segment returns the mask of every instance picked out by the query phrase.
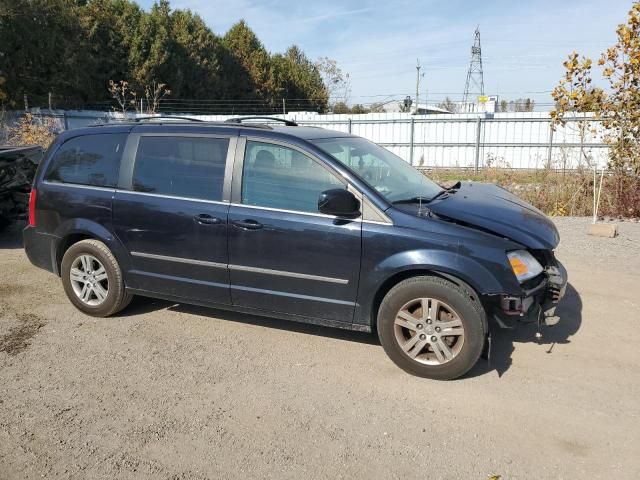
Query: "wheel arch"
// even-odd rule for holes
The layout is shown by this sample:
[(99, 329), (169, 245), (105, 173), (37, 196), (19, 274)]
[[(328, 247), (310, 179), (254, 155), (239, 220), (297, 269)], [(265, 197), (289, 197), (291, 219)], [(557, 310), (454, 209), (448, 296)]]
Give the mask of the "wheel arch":
[(63, 223), (58, 228), (55, 235), (60, 239), (52, 246), (54, 250), (52, 254), (54, 261), (55, 273), (60, 277), (60, 269), (63, 256), (71, 246), (80, 241), (88, 239), (98, 240), (105, 244), (111, 251), (116, 258), (121, 267), (123, 273), (128, 270), (128, 265), (123, 264), (127, 258), (123, 245), (120, 242), (107, 228), (102, 225), (92, 221), (84, 219), (75, 219)]
[(371, 316), (370, 320), (372, 329), (375, 329), (379, 309), (383, 299), (394, 286), (407, 279), (422, 276), (432, 276), (441, 278), (447, 280), (456, 285), (465, 289), (470, 295), (472, 300), (479, 302), (482, 306), (481, 295), (476, 289), (460, 278), (452, 274), (431, 268), (413, 268), (399, 271), (385, 279), (376, 291), (372, 299), (371, 312)]

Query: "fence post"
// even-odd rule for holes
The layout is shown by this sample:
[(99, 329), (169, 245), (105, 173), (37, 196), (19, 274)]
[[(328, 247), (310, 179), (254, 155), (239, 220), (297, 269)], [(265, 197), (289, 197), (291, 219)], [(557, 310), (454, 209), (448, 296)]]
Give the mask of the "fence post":
[(549, 124), (549, 140), (548, 147), (547, 164), (548, 168), (551, 168), (552, 160), (553, 141), (554, 131), (553, 124), (551, 121)]
[(410, 165), (414, 165), (414, 138), (415, 124), (415, 120), (412, 116), (411, 120), (410, 129)]
[(351, 134), (352, 132), (352, 120), (350, 117), (348, 120), (348, 133)]
[(68, 130), (69, 128), (68, 124), (68, 120), (66, 111), (64, 111), (63, 114), (63, 118), (64, 130)]
[(480, 151), (481, 133), (482, 123), (481, 125), (482, 120), (480, 116), (478, 116), (476, 124), (476, 132), (475, 155), (475, 161), (474, 172), (477, 174), (479, 170)]

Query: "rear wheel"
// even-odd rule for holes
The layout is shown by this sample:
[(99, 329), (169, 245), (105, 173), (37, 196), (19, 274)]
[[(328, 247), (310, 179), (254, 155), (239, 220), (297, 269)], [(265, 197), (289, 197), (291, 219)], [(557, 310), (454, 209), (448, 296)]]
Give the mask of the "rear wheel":
[(440, 277), (422, 276), (404, 280), (390, 290), (383, 300), (379, 310), (377, 322), (378, 332), (382, 346), (391, 359), (401, 368), (411, 374), (423, 377), (443, 380), (456, 378), (464, 374), (475, 365), (482, 351), (486, 337), (484, 311), (474, 293)]
[(81, 311), (92, 316), (103, 317), (112, 315), (123, 309), (130, 303), (133, 296), (126, 292), (122, 275), (120, 268), (113, 254), (104, 243), (96, 240), (82, 240), (69, 248), (64, 254), (61, 265), (61, 276), (64, 289), (70, 301)]

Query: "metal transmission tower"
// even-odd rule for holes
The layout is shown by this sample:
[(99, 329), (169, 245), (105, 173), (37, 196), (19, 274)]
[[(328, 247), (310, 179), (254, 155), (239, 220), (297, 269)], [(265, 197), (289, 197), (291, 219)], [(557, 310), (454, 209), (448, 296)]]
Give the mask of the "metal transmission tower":
[(471, 97), (472, 103), (476, 103), (474, 97), (480, 96), (484, 96), (484, 86), (482, 60), (481, 49), (481, 44), (479, 27), (475, 29), (474, 43), (471, 49), (471, 59), (467, 75), (463, 99), (463, 108), (467, 109)]

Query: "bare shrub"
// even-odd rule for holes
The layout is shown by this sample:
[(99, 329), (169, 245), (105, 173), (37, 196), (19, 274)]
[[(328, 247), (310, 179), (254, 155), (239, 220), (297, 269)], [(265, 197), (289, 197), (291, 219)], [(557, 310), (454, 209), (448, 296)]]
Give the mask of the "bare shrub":
[(16, 146), (31, 145), (39, 145), (46, 149), (56, 136), (57, 125), (53, 119), (45, 118), (38, 119), (30, 113), (25, 113), (18, 121), (16, 125), (8, 128), (8, 144)]

